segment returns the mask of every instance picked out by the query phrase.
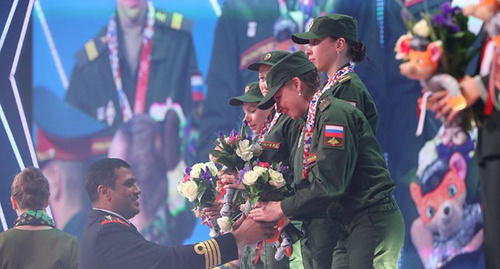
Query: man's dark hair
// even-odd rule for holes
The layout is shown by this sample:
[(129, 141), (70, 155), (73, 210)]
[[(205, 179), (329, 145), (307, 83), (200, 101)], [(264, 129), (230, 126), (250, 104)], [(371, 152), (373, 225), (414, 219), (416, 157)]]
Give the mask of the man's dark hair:
[(107, 158), (95, 162), (91, 165), (86, 175), (86, 189), (89, 196), (91, 202), (94, 203), (99, 199), (99, 195), (97, 189), (99, 185), (103, 185), (108, 186), (114, 189), (117, 177), (115, 170), (121, 168), (130, 168), (130, 165), (126, 162), (120, 159), (116, 158)]

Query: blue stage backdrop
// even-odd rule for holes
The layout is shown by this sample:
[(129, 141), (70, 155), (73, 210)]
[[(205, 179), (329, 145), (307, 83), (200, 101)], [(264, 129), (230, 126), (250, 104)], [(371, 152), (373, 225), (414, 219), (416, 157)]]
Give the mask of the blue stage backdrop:
[[(105, 27), (115, 11), (116, 1), (4, 0), (0, 12), (1, 39), (0, 46), (0, 218), (3, 230), (12, 227), (15, 215), (10, 202), (10, 185), (15, 174), (26, 166), (40, 166), (51, 183), (50, 209), (58, 228), (79, 236), (90, 205), (84, 189), (84, 173), (91, 161), (108, 156), (124, 158), (130, 163), (143, 191), (140, 216), (132, 220), (147, 239), (166, 245), (178, 245), (207, 239), (209, 231), (190, 211), (190, 204), (177, 193), (177, 183), (183, 179), (184, 168), (200, 161), (208, 161), (206, 139), (213, 138), (214, 131), (237, 126), (242, 111), (230, 110), (227, 100), (219, 100), (227, 92), (240, 94), (247, 83), (258, 80), (257, 74), (244, 69), (248, 64), (257, 60), (263, 52), (275, 49), (298, 50), (282, 33), (302, 31), (308, 24), (307, 18), (336, 11), (358, 18), (360, 39), (367, 45), (368, 60), (355, 67), (377, 104), (379, 115), (378, 137), (397, 188), (394, 195), (403, 213), (406, 227), (405, 244), (400, 262), (400, 268), (433, 268), (439, 266), (450, 268), (485, 268), (482, 259), (482, 228), (477, 172), (474, 154), (476, 131), (469, 132), (465, 146), (457, 147), (446, 142), (440, 122), (428, 115), (422, 136), (415, 137), (417, 122), (417, 100), (421, 95), (421, 85), (398, 74), (400, 61), (395, 59), (394, 47), (399, 37), (406, 32), (397, 0), (319, 0), (315, 1), (287, 0), (289, 10), (280, 13), (277, 0), (221, 0), (151, 1), (157, 10), (155, 26), (164, 27), (170, 34), (153, 44), (150, 85), (163, 80), (165, 85), (182, 78), (174, 90), (165, 86), (158, 96), (149, 98), (144, 113), (152, 117), (135, 116), (125, 121), (115, 95), (97, 104), (106, 91), (116, 92), (109, 62)], [(461, 187), (452, 200), (433, 192), (422, 194), (421, 188), (427, 177), (433, 177), (432, 166), (444, 157), (450, 170), (459, 167), (451, 181)], [(438, 212), (450, 204), (463, 217), (455, 219), (453, 235), (444, 235), (448, 222), (438, 213), (432, 216), (425, 214), (429, 200)], [(404, 4), (416, 15), (426, 8), (437, 9), (444, 0), (403, 0)], [(173, 62), (158, 78), (153, 73), (164, 59)], [(177, 37), (174, 43), (155, 51), (170, 35)], [(71, 221), (62, 221), (57, 217), (72, 211)], [(431, 234), (432, 240), (419, 240), (422, 233)], [(477, 32), (481, 25), (476, 21), (470, 25)], [(131, 81), (123, 78), (125, 91)], [(160, 36), (162, 30), (155, 29), (155, 35)], [(466, 5), (470, 1), (455, 1)], [(211, 116), (217, 120), (206, 122)]]

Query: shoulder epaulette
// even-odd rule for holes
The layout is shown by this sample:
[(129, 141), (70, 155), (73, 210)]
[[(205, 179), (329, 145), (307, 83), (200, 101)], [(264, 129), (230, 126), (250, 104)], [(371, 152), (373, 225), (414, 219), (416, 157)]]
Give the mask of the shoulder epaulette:
[(331, 103), (330, 99), (327, 97), (326, 97), (322, 99), (319, 104), (318, 107), (321, 112), (325, 110)]
[(103, 226), (107, 224), (114, 223), (118, 223), (126, 225), (126, 226), (130, 227), (130, 224), (123, 220), (117, 217), (110, 215), (106, 215), (105, 217), (104, 215), (102, 222), (101, 220), (101, 225), (103, 225)]
[(77, 66), (81, 67), (93, 61), (99, 57), (102, 52), (106, 50), (107, 46), (107, 40), (104, 32), (103, 34), (98, 34), (97, 36), (85, 43), (84, 47), (79, 51), (75, 54), (75, 58)]
[(181, 13), (176, 13), (178, 12), (171, 13), (158, 10), (156, 10), (155, 17), (155, 24), (159, 26), (167, 27), (176, 30), (185, 31), (191, 33), (193, 28), (193, 21), (184, 17)]
[(346, 82), (351, 80), (352, 78), (349, 74), (345, 74), (343, 75), (338, 79), (338, 83), (341, 84), (345, 83)]

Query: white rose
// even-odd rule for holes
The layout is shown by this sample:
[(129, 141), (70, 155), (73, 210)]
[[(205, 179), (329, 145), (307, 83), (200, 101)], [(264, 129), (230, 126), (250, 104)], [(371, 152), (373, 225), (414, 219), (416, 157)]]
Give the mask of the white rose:
[(245, 139), (246, 140), (239, 141), (238, 145), (239, 145), (237, 150), (236, 151), (237, 155), (243, 159), (241, 160), (248, 161), (253, 157), (253, 154), (251, 148), (250, 141)]
[(201, 170), (202, 168), (205, 169), (206, 165), (205, 163), (198, 163), (194, 165), (193, 165), (190, 173), (190, 177), (193, 178), (200, 178), (201, 174)]
[(260, 156), (263, 150), (263, 149), (260, 144), (256, 143), (253, 148), (253, 152), (254, 156)]
[(217, 223), (222, 232), (228, 232), (230, 231), (232, 227), (232, 223), (233, 223), (231, 219), (227, 216), (225, 216), (217, 219)]
[(217, 168), (213, 162), (206, 162), (205, 164), (205, 168), (202, 169), (206, 169), (206, 167), (208, 167), (211, 175), (212, 175), (212, 176), (217, 174)]
[(255, 171), (259, 176), (263, 176), (263, 175), (268, 169), (263, 167), (257, 166), (256, 165), (253, 169), (253, 171)]
[(186, 197), (184, 194), (184, 182), (180, 181), (177, 187), (177, 189), (178, 191), (181, 196)]
[(257, 180), (259, 176), (258, 173), (252, 170), (245, 173), (242, 180), (244, 184), (248, 185), (249, 186), (254, 185)]
[(428, 38), (430, 34), (430, 30), (428, 25), (426, 21), (423, 19), (422, 19), (416, 23), (413, 28), (413, 32), (417, 35), (424, 38)]
[(197, 198), (198, 194), (198, 189), (197, 184), (193, 181), (188, 181), (183, 184), (183, 194), (187, 197), (190, 202), (192, 202)]
[(281, 173), (271, 169), (269, 171), (271, 179), (270, 178), (269, 184), (276, 187), (278, 189), (282, 188), (286, 183), (284, 178), (282, 174)]

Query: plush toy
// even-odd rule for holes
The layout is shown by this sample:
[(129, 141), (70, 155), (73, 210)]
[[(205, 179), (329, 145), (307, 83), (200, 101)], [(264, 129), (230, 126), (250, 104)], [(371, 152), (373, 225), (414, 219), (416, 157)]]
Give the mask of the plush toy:
[(499, 8), (499, 4), (498, 0), (484, 0), (477, 4), (468, 6), (463, 9), (463, 14), (466, 16), (473, 16), (478, 18), (484, 21), (484, 22), (488, 22), (493, 16), (497, 11)]
[(458, 255), (475, 251), (481, 247), (483, 240), (482, 220), (480, 204), (466, 204), (466, 187), (465, 180), (467, 172), (467, 162), (460, 152), (454, 152), (448, 160), (443, 155), (427, 166), (421, 178), (420, 183), (412, 182), (410, 186), (410, 192), (419, 212), (419, 216), (412, 224), (410, 233), (412, 241), (423, 263), (426, 268), (439, 268)]
[[(434, 92), (442, 90), (447, 90), (451, 96), (447, 103), (455, 110), (462, 110), (465, 106), (465, 100), (461, 94), (460, 90), (460, 86), (456, 79), (447, 74), (441, 73), (437, 73), (440, 58), (443, 53), (440, 42), (431, 42), (426, 38), (415, 36), (405, 36), (406, 40), (401, 41), (402, 44), (407, 44), (408, 61), (401, 63), (400, 68), (400, 73), (411, 79), (420, 80), (423, 87), (427, 89), (422, 99), (420, 111), (419, 122), (416, 134), (418, 137), (422, 132), (425, 119), (426, 105), (427, 98)], [(448, 122), (442, 119), (446, 132), (450, 137), (450, 142), (460, 145), (466, 142), (466, 135), (462, 128), (460, 128), (461, 123), (461, 119), (457, 118), (454, 122)]]

